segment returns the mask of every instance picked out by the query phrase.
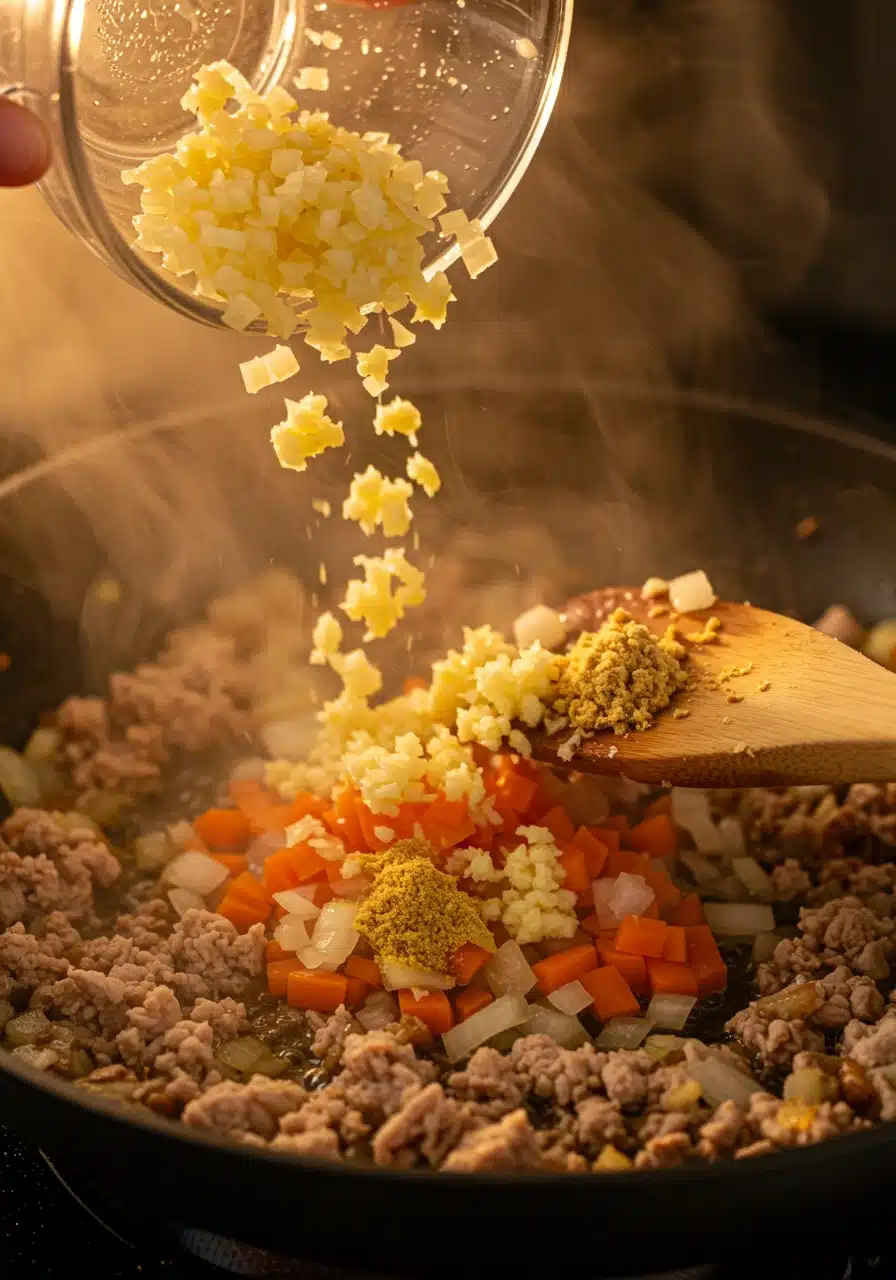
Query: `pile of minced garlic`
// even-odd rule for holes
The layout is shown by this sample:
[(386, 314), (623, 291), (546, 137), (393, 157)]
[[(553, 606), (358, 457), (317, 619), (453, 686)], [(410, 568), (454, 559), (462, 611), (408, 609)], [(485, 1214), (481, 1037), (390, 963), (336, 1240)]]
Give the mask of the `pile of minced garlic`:
[[(196, 295), (223, 304), (222, 322), (239, 331), (259, 321), (271, 335), (287, 340), (298, 332), (327, 364), (352, 358), (351, 340), (363, 332), (373, 314), (386, 316), (392, 342), (354, 351), (357, 371), (368, 394), (378, 398), (389, 388), (390, 364), (417, 339), (408, 324), (443, 325), (453, 297), (446, 274), (424, 272), (424, 238), (437, 230), (455, 239), (469, 274), (475, 278), (496, 260), (495, 248), (478, 221), (448, 207), (446, 177), (402, 156), (400, 146), (383, 133), (359, 134), (332, 124), (326, 112), (303, 110), (282, 87), (260, 96), (234, 66), (220, 61), (199, 71), (181, 103), (198, 124), (175, 148), (122, 175), (124, 183), (142, 186), (141, 213), (134, 220), (138, 249), (161, 255), (163, 268), (180, 277), (193, 276)], [(422, 573), (408, 561), (404, 548), (390, 548), (381, 556), (357, 556), (364, 577), (349, 581), (341, 608), (350, 620), (365, 624), (365, 640), (386, 636), (410, 608), (426, 599)], [(355, 476), (342, 509), (344, 519), (356, 521), (366, 536), (404, 537), (410, 529), (414, 483), (432, 498), (442, 485), (437, 468), (417, 451), (407, 459), (407, 478), (388, 478), (372, 466)], [(271, 440), (281, 466), (304, 471), (310, 459), (345, 442), (344, 426), (327, 415), (327, 397), (310, 392), (297, 400), (286, 399), (286, 417), (271, 428)], [(251, 395), (295, 377), (301, 369), (294, 351), (282, 344), (240, 366), (246, 389)], [(376, 406), (374, 432), (402, 436), (415, 448), (422, 417), (414, 405), (397, 397)], [(327, 87), (310, 73), (296, 80), (301, 91)], [(397, 317), (413, 307), (407, 325)]]

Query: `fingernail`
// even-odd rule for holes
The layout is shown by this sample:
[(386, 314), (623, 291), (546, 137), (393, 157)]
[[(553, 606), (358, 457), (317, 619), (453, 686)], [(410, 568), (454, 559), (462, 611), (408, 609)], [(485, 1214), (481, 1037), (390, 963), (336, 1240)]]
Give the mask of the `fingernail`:
[(24, 185), (37, 181), (49, 166), (50, 150), (46, 132), (40, 120), (29, 111), (9, 99), (0, 99), (0, 186), (12, 187)]

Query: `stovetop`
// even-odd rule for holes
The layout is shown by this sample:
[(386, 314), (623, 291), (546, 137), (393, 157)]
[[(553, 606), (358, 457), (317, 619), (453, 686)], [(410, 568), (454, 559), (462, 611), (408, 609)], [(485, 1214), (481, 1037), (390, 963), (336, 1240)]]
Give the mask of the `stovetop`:
[[(205, 1233), (166, 1222), (158, 1213), (165, 1198), (143, 1212), (122, 1206), (4, 1128), (0, 1127), (0, 1277), (4, 1280), (74, 1280), (88, 1276), (101, 1280), (225, 1280), (229, 1276), (277, 1280), (387, 1280), (369, 1273), (359, 1274), (261, 1253)], [(825, 1249), (823, 1239), (794, 1262), (778, 1263), (777, 1243), (769, 1241), (768, 1255), (760, 1269), (765, 1280), (896, 1280), (896, 1230), (891, 1249), (868, 1251), (857, 1241), (855, 1251)], [(641, 1280), (752, 1280), (757, 1268), (731, 1260), (724, 1264), (670, 1272)], [(573, 1268), (582, 1280), (593, 1280), (577, 1265)]]

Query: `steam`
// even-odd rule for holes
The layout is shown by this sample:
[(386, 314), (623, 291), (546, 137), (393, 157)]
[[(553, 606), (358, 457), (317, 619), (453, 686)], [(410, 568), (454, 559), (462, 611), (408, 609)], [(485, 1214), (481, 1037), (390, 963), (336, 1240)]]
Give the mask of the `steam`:
[[(520, 606), (594, 585), (692, 567), (710, 542), (707, 525), (718, 517), (712, 451), (679, 432), (683, 406), (675, 388), (700, 386), (741, 393), (774, 353), (755, 306), (788, 295), (811, 266), (826, 228), (827, 208), (811, 124), (792, 88), (800, 82), (796, 57), (765, 0), (629, 0), (577, 16), (568, 76), (540, 154), (494, 231), (502, 262), (473, 286), (457, 277), (458, 302), (443, 333), (423, 336), (396, 368), (394, 391), (425, 399), (426, 451), (442, 467), (447, 489), (431, 507), (417, 501), (425, 564), (432, 553), (431, 608), (420, 620), (420, 651), (457, 637), (461, 621), (508, 623)], [(0, 502), (1, 568), (15, 578), (39, 584), (60, 617), (81, 619), (85, 659), (91, 678), (132, 657), (166, 626), (196, 612), (204, 600), (274, 560), (295, 566), (311, 594), (318, 593), (318, 562), (326, 558), (334, 582), (344, 577), (360, 541), (335, 518), (327, 523), (310, 512), (311, 496), (329, 497), (337, 511), (350, 469), (343, 458), (323, 459), (304, 478), (278, 471), (267, 432), (283, 408), (277, 391), (246, 398), (234, 366), (259, 350), (256, 341), (208, 331), (168, 313), (115, 278), (57, 225), (35, 193), (0, 193), (0, 285), (5, 369), (0, 398), (7, 468), (45, 460), (43, 477)], [(355, 458), (400, 470), (400, 450), (371, 436), (371, 406), (345, 367), (319, 368), (308, 353), (301, 383), (326, 393), (345, 423)], [(85, 589), (98, 573), (109, 573), (123, 585), (114, 610), (84, 605)], [(738, 537), (716, 529), (716, 542), (733, 563), (741, 549)]]

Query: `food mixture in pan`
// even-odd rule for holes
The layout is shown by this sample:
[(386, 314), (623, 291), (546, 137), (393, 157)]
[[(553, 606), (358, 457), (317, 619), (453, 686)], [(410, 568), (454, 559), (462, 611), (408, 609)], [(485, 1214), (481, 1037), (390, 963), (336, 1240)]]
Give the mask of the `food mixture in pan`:
[(295, 580), (273, 571), (239, 594), (215, 602), (203, 624), (172, 634), (158, 660), (111, 679), (106, 697), (71, 697), (37, 729), (23, 757), (3, 756), (2, 784), (23, 803), (2, 825), (0, 992), (6, 1050), (78, 1085), (193, 1126), (300, 1155), (446, 1170), (613, 1171), (734, 1158), (810, 1143), (896, 1116), (896, 1015), (889, 999), (896, 930), (896, 786), (815, 787), (733, 794), (651, 791), (629, 784), (554, 773), (504, 744), (456, 743), (468, 707), (480, 722), (528, 699), (558, 699), (578, 628), (588, 625), (588, 599), (561, 615), (542, 609), (519, 620), (521, 647), (481, 628), (390, 701), (347, 691), (325, 705), (325, 724), (312, 749), (286, 741), (300, 726), (271, 701), (316, 674), (300, 664), (304, 595)]
[[(187, 1125), (300, 1156), (452, 1171), (611, 1172), (741, 1157), (801, 1145), (896, 1117), (896, 1009), (889, 972), (896, 942), (896, 784), (745, 793), (662, 792), (578, 775), (570, 765), (585, 735), (648, 731), (656, 714), (681, 715), (693, 649), (718, 642), (718, 619), (684, 625), (716, 598), (705, 573), (645, 582), (637, 608), (668, 628), (658, 635), (635, 617), (635, 594), (582, 596), (560, 613), (539, 604), (517, 617), (513, 642), (488, 625), (464, 630), (461, 643), (402, 684), (343, 633), (361, 624), (363, 645), (381, 640), (427, 599), (423, 572), (395, 545), (354, 559), (362, 571), (335, 607), (306, 629), (304, 589), (279, 571), (212, 605), (205, 622), (170, 635), (157, 660), (111, 678), (105, 697), (71, 697), (35, 731), (23, 755), (0, 748), (0, 786), (15, 808), (0, 826), (0, 1023), (6, 1050), (85, 1089)], [(174, 150), (125, 177), (142, 188), (137, 244), (225, 307), (224, 322), (241, 329), (258, 320), (283, 340), (299, 330), (327, 364), (351, 357), (350, 342), (372, 319), (392, 340), (353, 354), (366, 392), (380, 400), (394, 360), (416, 337), (399, 319), (441, 327), (452, 295), (445, 274), (425, 275), (422, 242), (447, 204), (445, 177), (406, 160), (384, 134), (353, 135), (277, 90), (261, 99), (230, 66), (203, 70), (184, 101), (198, 125)], [(364, 537), (403, 538), (410, 532), (414, 486), (433, 499), (442, 483), (433, 463), (416, 450), (423, 419), (409, 400), (377, 404), (370, 433), (407, 439), (406, 481), (368, 467), (354, 476), (341, 513)], [(346, 438), (323, 396), (308, 391), (270, 431), (278, 461), (296, 471)], [(474, 278), (496, 258), (482, 227), (454, 209), (439, 218)], [(241, 366), (246, 390), (257, 393), (299, 374), (293, 350), (281, 346)], [(533, 760), (534, 733), (565, 732), (560, 773)], [(737, 670), (738, 692), (719, 690), (732, 705), (762, 690), (761, 673)], [(889, 662), (893, 635), (880, 632), (868, 652)], [(843, 610), (823, 620), (842, 632)]]

